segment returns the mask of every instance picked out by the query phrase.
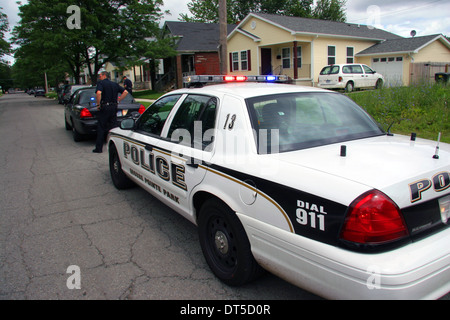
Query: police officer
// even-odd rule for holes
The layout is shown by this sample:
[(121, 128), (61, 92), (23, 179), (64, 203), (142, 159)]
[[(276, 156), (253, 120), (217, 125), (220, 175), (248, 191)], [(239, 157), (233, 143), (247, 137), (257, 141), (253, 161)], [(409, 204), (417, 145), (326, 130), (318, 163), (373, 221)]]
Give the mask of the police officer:
[[(117, 109), (118, 103), (124, 99), (129, 92), (116, 83), (109, 80), (109, 72), (104, 71), (99, 74), (96, 90), (97, 107), (99, 110), (97, 118), (98, 122), (96, 145), (93, 151), (95, 153), (102, 153), (102, 150), (105, 137), (108, 131), (115, 126), (117, 118)], [(118, 98), (119, 92), (122, 95)]]
[(132, 84), (131, 80), (130, 80), (125, 76), (124, 75), (123, 80), (125, 89), (132, 95)]

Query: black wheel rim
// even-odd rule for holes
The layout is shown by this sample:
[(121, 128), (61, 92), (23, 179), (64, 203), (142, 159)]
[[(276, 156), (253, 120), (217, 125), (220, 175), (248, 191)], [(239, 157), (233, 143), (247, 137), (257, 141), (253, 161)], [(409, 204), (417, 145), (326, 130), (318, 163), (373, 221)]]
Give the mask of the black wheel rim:
[(236, 268), (237, 264), (237, 252), (236, 239), (234, 233), (230, 228), (229, 223), (222, 217), (218, 216), (214, 216), (209, 219), (207, 233), (208, 231), (208, 241), (207, 246), (213, 263), (218, 269), (225, 273), (233, 272)]

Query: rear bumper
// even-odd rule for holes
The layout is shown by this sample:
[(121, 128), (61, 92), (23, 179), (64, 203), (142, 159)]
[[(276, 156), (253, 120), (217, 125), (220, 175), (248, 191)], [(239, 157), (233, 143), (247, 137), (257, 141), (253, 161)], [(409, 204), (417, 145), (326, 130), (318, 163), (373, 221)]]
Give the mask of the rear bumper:
[(450, 227), (427, 238), (392, 251), (376, 254), (365, 254), (349, 251), (328, 245), (284, 231), (243, 215), (238, 214), (247, 232), (255, 258), (264, 268), (291, 283), (326, 298), (333, 299), (437, 299), (450, 292)]
[(344, 89), (345, 87), (345, 83), (343, 82), (327, 84), (328, 83), (320, 83), (319, 81), (318, 86), (318, 87), (326, 89)]

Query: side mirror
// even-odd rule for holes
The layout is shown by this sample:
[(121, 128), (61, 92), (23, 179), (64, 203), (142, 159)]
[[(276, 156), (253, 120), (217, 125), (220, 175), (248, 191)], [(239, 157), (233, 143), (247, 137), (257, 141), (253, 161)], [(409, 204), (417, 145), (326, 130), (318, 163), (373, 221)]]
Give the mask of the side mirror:
[(123, 119), (120, 124), (120, 128), (123, 130), (131, 130), (135, 128), (135, 120), (130, 118), (125, 118), (127, 119)]

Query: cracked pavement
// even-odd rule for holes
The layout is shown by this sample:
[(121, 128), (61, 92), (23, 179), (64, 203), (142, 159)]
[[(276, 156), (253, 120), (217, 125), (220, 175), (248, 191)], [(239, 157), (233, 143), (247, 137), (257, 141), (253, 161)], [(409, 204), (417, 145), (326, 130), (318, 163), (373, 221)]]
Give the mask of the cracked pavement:
[[(94, 139), (75, 143), (70, 132), (64, 129), (64, 108), (55, 101), (25, 94), (13, 94), (0, 97), (0, 235), (0, 300), (25, 299), (197, 299), (270, 299), (277, 300), (306, 299), (318, 299), (314, 295), (291, 285), (276, 277), (269, 274), (250, 284), (239, 288), (228, 287), (215, 278), (208, 268), (201, 251), (195, 226), (139, 188), (123, 191), (116, 190), (110, 180), (107, 153), (95, 154), (91, 152), (94, 146)], [(69, 289), (66, 283), (71, 274), (66, 272), (70, 265), (80, 266), (81, 289)]]

